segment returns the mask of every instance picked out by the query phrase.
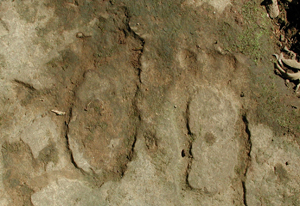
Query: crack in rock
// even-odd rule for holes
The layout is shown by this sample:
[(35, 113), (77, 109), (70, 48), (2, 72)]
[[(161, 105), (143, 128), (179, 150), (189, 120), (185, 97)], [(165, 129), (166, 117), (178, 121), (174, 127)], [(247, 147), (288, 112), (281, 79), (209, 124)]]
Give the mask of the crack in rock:
[(192, 147), (194, 139), (193, 134), (191, 131), (190, 124), (190, 106), (191, 98), (189, 97), (187, 102), (185, 116), (186, 124), (186, 128), (189, 139), (188, 144), (189, 142), (188, 148), (188, 152), (187, 157), (189, 158), (186, 170), (185, 176), (186, 176), (185, 180), (187, 188), (191, 190), (195, 189), (190, 185), (189, 180), (189, 175), (192, 168), (193, 155), (192, 154)]
[(246, 150), (247, 155), (246, 164), (243, 176), (242, 184), (243, 192), (243, 202), (245, 206), (247, 206), (247, 189), (246, 185), (247, 173), (251, 163), (251, 154), (252, 146), (251, 137), (251, 133), (249, 128), (249, 124), (246, 113), (245, 112), (242, 116), (242, 120), (245, 126), (245, 131), (247, 135)]
[(72, 111), (73, 105), (71, 105), (69, 111), (68, 115), (68, 119), (69, 120), (65, 121), (65, 125), (66, 129), (65, 132), (66, 144), (68, 152), (70, 155), (70, 160), (74, 167), (84, 173), (84, 170), (83, 170), (79, 167), (78, 166), (75, 160), (74, 161), (74, 157), (72, 151), (70, 147), (69, 136), (68, 138), (69, 128), (69, 124), (71, 120), (72, 116)]

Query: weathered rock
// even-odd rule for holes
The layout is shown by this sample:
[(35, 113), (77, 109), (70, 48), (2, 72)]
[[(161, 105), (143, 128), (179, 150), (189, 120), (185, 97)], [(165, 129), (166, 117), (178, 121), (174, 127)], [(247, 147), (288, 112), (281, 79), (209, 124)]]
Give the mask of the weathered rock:
[(248, 205), (264, 204), (267, 205), (296, 205), (300, 204), (299, 199), (299, 194), (298, 189), (300, 185), (298, 175), (300, 167), (299, 163), (300, 159), (300, 151), (298, 146), (296, 146), (295, 142), (291, 136), (287, 135), (279, 137), (274, 135), (271, 129), (264, 125), (251, 125), (251, 139), (252, 143), (251, 160), (251, 164), (248, 170), (246, 184), (246, 191), (247, 189), (246, 200)]
[(224, 204), (229, 204), (233, 201), (226, 197), (234, 197), (234, 193), (241, 192), (241, 188), (233, 188), (233, 185), (237, 176), (235, 169), (238, 165), (238, 154), (240, 145), (238, 143), (237, 137), (235, 137), (238, 117), (239, 116), (238, 105), (233, 104), (236, 102), (230, 93), (225, 94), (215, 89), (206, 87), (198, 90), (190, 104), (190, 129), (195, 139), (192, 145), (192, 151), (193, 158), (191, 166), (191, 170), (188, 177), (189, 184), (192, 188), (199, 189), (209, 194), (216, 194), (223, 196)]
[(103, 201), (98, 197), (99, 193), (87, 186), (82, 182), (77, 180), (59, 179), (53, 182), (46, 187), (39, 191), (35, 193), (31, 196), (31, 201), (33, 205), (38, 206), (42, 206), (51, 205), (55, 206), (62, 205), (68, 206), (69, 205), (85, 205), (89, 206), (96, 205), (105, 205)]
[(58, 131), (58, 129), (55, 123), (48, 117), (43, 117), (45, 118), (36, 118), (32, 124), (27, 126), (24, 130), (24, 131), (21, 135), (22, 140), (30, 146), (34, 158), (37, 158), (41, 150), (47, 146), (51, 141), (57, 141), (57, 137), (59, 136)]
[(113, 78), (102, 75), (94, 71), (89, 71), (85, 73), (84, 81), (77, 92), (78, 99), (72, 111), (72, 118), (69, 125), (69, 131), (68, 135), (70, 147), (72, 151), (77, 166), (88, 172), (104, 173), (103, 171), (110, 171), (121, 174), (126, 163), (126, 159), (130, 156), (131, 148), (135, 138), (135, 129), (131, 122), (136, 120), (134, 120), (132, 105), (132, 99), (134, 96), (134, 89), (130, 96), (122, 98), (122, 92), (116, 83), (116, 81), (112, 81)]
[[(294, 132), (290, 124), (298, 122), (278, 115), (280, 108), (294, 112), (296, 117), (298, 110), (281, 105), (286, 95), (272, 77), (272, 64), (263, 58), (271, 54), (273, 46), (270, 20), (259, 6), (260, 1), (222, 1), (218, 0), (180, 1), (140, 1), (118, 0), (111, 1), (15, 0), (3, 0), (0, 4), (0, 160), (0, 205), (244, 205), (268, 204), (277, 205), (297, 205), (299, 197), (298, 157), (297, 136), (290, 134), (283, 137), (272, 132), (283, 132), (285, 127)], [(286, 126), (279, 127), (272, 123), (277, 119)], [(56, 115), (53, 110), (63, 111), (65, 115)]]
[(222, 13), (225, 8), (231, 4), (230, 0), (186, 0), (184, 3), (184, 4), (191, 5), (198, 7), (202, 5), (204, 3), (210, 4), (215, 10), (221, 13)]
[(270, 18), (273, 18), (271, 19), (278, 17), (278, 16), (280, 13), (278, 6), (278, 4), (277, 0), (272, 0), (271, 3), (266, 6), (268, 14), (269, 14)]

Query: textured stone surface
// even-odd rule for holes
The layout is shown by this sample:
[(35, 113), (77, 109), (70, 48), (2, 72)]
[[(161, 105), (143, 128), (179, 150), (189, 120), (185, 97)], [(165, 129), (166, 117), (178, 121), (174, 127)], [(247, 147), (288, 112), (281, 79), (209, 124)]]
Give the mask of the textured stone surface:
[(34, 119), (33, 123), (28, 125), (25, 129), (24, 127), (24, 132), (20, 134), (23, 141), (30, 146), (32, 153), (34, 158), (37, 158), (41, 150), (45, 148), (49, 143), (57, 141), (57, 139), (56, 138), (60, 135), (57, 133), (58, 129), (55, 123), (49, 117), (45, 117), (43, 118), (38, 118)]
[(223, 12), (223, 11), (227, 6), (231, 4), (230, 0), (186, 0), (186, 4), (198, 7), (202, 5), (204, 3), (210, 4), (213, 8), (219, 12)]
[(295, 141), (288, 135), (277, 137), (273, 134), (271, 129), (263, 125), (252, 125), (251, 128), (252, 149), (251, 154), (251, 165), (247, 174), (247, 205), (254, 205), (260, 204), (271, 205), (299, 205), (299, 171), (300, 167), (299, 163), (300, 157), (300, 151), (298, 146), (295, 146)]
[[(0, 6), (0, 204), (9, 206), (24, 205), (179, 205), (299, 205), (299, 150), (297, 133), (293, 133), (299, 116), (299, 108), (284, 101), (289, 97), (291, 102), (298, 102), (296, 96), (286, 96), (287, 90), (279, 79), (273, 77), (272, 64), (269, 60), (273, 52), (272, 25), (259, 1), (223, 1), (217, 0), (179, 1), (75, 0), (24, 0), (2, 0)], [(65, 115), (56, 115), (53, 110), (63, 111)]]
[[(70, 146), (74, 156), (74, 159), (78, 166), (87, 172), (93, 171), (97, 173), (104, 172), (100, 170), (108, 170), (122, 174), (122, 162), (126, 162), (126, 158), (130, 156), (131, 146), (133, 144), (136, 133), (133, 125), (134, 117), (132, 113), (132, 103), (136, 88), (133, 85), (131, 95), (122, 91), (124, 89), (117, 86), (123, 79), (117, 79), (113, 82), (113, 78), (98, 73), (94, 71), (88, 71), (84, 76), (84, 80), (77, 93), (78, 99), (72, 111), (72, 118), (69, 125), (69, 134), (68, 134)], [(130, 90), (130, 85), (128, 84), (127, 90)], [(130, 78), (127, 81), (134, 83)], [(81, 155), (76, 153), (83, 153)]]
[(61, 179), (57, 179), (59, 180), (53, 182), (46, 187), (31, 196), (31, 201), (33, 205), (38, 205), (42, 206), (51, 205), (55, 206), (66, 205), (104, 205), (104, 203), (100, 201), (99, 194), (90, 188), (79, 181), (75, 180)]
[(234, 193), (234, 189), (232, 189), (232, 183), (236, 177), (236, 175), (234, 170), (238, 163), (238, 144), (235, 132), (239, 113), (237, 109), (237, 105), (233, 105), (234, 98), (230, 97), (230, 94), (224, 94), (220, 91), (207, 87), (204, 89), (200, 89), (191, 100), (190, 107), (190, 128), (195, 137), (191, 150), (193, 158), (191, 169), (188, 180), (192, 188), (199, 189), (214, 194), (219, 193)]

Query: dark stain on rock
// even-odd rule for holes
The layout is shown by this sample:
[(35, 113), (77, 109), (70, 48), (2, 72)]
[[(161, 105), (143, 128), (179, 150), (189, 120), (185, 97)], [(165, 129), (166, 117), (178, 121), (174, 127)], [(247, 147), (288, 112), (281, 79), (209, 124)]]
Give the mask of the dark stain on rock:
[(208, 132), (204, 135), (204, 139), (206, 143), (210, 146), (211, 146), (215, 143), (217, 138), (213, 133), (209, 132)]
[(38, 4), (35, 2), (28, 1), (16, 0), (15, 2), (15, 6), (18, 13), (21, 19), (24, 20), (28, 23), (34, 23), (36, 19), (38, 8), (37, 10)]
[(55, 143), (50, 143), (50, 144), (40, 151), (37, 159), (41, 161), (42, 161), (45, 166), (50, 162), (52, 162), (56, 164), (58, 161), (58, 153)]
[(278, 163), (277, 163), (274, 168), (274, 171), (277, 176), (281, 182), (287, 182), (288, 180), (288, 174), (286, 170), (285, 169), (282, 164)]
[(2, 146), (1, 151), (3, 158), (4, 167), (3, 178), (3, 183), (8, 193), (11, 197), (12, 201), (12, 205), (26, 205), (31, 206), (32, 204), (30, 198), (34, 191), (30, 187), (27, 183), (34, 169), (37, 165), (33, 157), (29, 146), (22, 141), (17, 141), (19, 142), (11, 143), (5, 142)]

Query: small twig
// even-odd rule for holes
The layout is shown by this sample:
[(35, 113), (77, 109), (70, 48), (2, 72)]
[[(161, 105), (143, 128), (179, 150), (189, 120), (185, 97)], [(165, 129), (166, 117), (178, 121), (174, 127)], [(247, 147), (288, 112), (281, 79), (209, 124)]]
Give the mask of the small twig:
[(56, 110), (51, 110), (51, 112), (52, 112), (59, 116), (62, 116), (66, 114), (66, 112), (64, 112)]
[(92, 37), (90, 36), (91, 35), (87, 36), (83, 34), (85, 33), (80, 32), (76, 33), (76, 38), (82, 38), (80, 39)]

